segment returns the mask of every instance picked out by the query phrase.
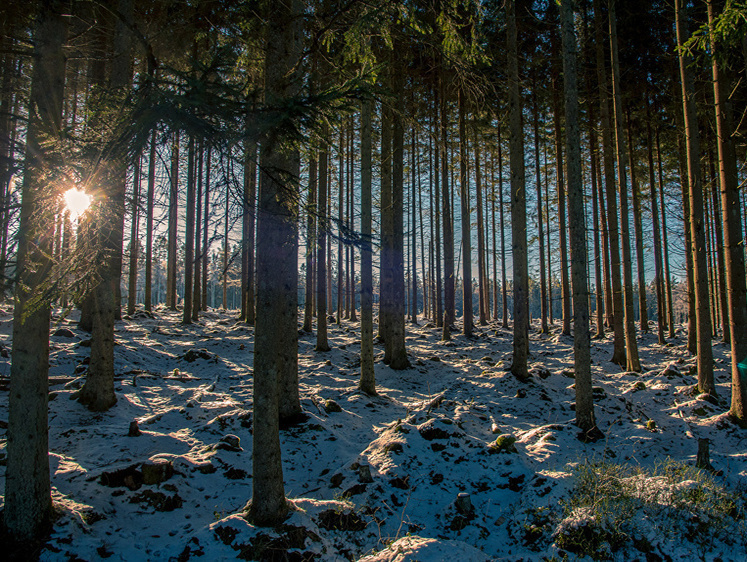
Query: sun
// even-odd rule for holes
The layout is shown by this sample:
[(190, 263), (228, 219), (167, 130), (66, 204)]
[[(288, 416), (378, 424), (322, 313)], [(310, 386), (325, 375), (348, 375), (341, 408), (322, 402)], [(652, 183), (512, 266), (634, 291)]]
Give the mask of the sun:
[(64, 193), (64, 197), (67, 210), (70, 212), (72, 222), (76, 220), (84, 213), (91, 203), (91, 197), (83, 191), (75, 188), (72, 188)]

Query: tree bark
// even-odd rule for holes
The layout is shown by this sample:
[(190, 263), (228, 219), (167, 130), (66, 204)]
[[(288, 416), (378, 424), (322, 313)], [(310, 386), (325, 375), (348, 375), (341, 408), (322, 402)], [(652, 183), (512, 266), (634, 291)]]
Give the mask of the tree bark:
[(448, 156), (448, 120), (446, 98), (446, 87), (443, 76), (439, 74), (441, 131), (441, 140), (439, 147), (441, 153), (442, 195), (443, 219), (444, 271), (444, 310), (442, 340), (447, 341), (451, 339), (451, 327), (455, 319), (455, 275), (454, 252), (454, 229), (450, 190)]
[(534, 84), (533, 99), (534, 129), (535, 169), (535, 178), (537, 201), (537, 213), (539, 252), (540, 280), (540, 306), (541, 326), (540, 333), (545, 334), (549, 333), (547, 307), (547, 285), (545, 267), (545, 258), (542, 203), (542, 190), (540, 164), (539, 121), (539, 110), (537, 98), (537, 85), (535, 79)]
[(246, 246), (246, 264), (245, 283), (246, 287), (245, 298), (245, 320), (248, 325), (254, 325), (256, 321), (255, 261), (256, 207), (257, 179), (257, 147), (255, 143), (249, 142), (245, 153), (244, 170), (244, 203), (247, 214), (245, 240)]
[[(196, 186), (195, 231), (194, 269), (193, 273), (194, 279), (194, 284), (191, 291), (192, 305), (192, 322), (198, 321), (201, 308), (201, 264), (202, 212), (203, 170), (203, 142), (201, 138), (197, 145), (195, 182)], [(184, 292), (189, 293), (186, 287)]]
[(607, 69), (604, 60), (604, 45), (602, 9), (600, 0), (594, 0), (596, 59), (597, 76), (599, 87), (600, 113), (602, 140), (604, 177), (606, 196), (610, 259), (610, 272), (612, 291), (612, 324), (614, 339), (614, 346), (611, 361), (619, 365), (624, 365), (626, 360), (623, 293), (621, 278), (621, 265), (617, 197), (615, 188), (614, 153), (611, 131)]
[(466, 337), (471, 337), (473, 332), (472, 268), (471, 221), (471, 212), (467, 164), (468, 152), (465, 119), (465, 102), (463, 89), (459, 88), (458, 96), (459, 110), (459, 134), (460, 164), (461, 236), (463, 258), (462, 262), (463, 266), (462, 273), (463, 280), (462, 284), (463, 296), (463, 332)]
[(130, 251), (128, 283), (128, 293), (127, 314), (131, 316), (135, 311), (137, 299), (138, 256), (139, 242), (139, 227), (140, 171), (140, 157), (139, 154), (136, 158), (133, 169), (133, 194), (131, 202), (131, 221), (130, 244)]
[(651, 127), (650, 102), (647, 99), (647, 135), (649, 179), (653, 228), (655, 273), (657, 302), (657, 331), (658, 343), (662, 345), (666, 343), (664, 336), (665, 327), (666, 325), (664, 275), (662, 264), (661, 239), (659, 221), (659, 211), (653, 155), (653, 141)]
[(632, 128), (629, 108), (626, 113), (627, 121), (628, 155), (630, 169), (632, 204), (634, 221), (637, 268), (639, 303), (639, 316), (641, 331), (643, 333), (648, 333), (648, 318), (646, 296), (646, 288), (643, 247), (642, 214), (640, 200), (641, 196), (640, 192), (640, 188), (635, 171), (636, 165), (635, 150), (632, 135)]
[[(90, 361), (85, 383), (78, 397), (80, 403), (95, 411), (105, 411), (117, 402), (114, 390), (114, 326), (120, 306), (119, 291), (121, 276), (125, 202), (126, 160), (124, 155), (115, 150), (111, 154), (109, 159), (101, 162), (103, 180), (94, 211), (97, 216), (96, 249), (98, 253), (97, 263), (101, 264), (100, 278), (93, 291), (92, 331)], [(113, 50), (114, 54), (109, 82), (110, 103), (122, 104), (130, 85), (132, 76), (131, 55), (131, 33), (124, 20), (116, 20)], [(120, 0), (118, 9), (126, 21), (131, 22), (133, 17), (133, 0)]]
[(144, 307), (146, 312), (151, 312), (153, 306), (152, 285), (153, 245), (153, 232), (155, 185), (156, 149), (156, 131), (154, 130), (151, 135), (149, 159), (148, 177), (146, 219), (146, 249), (145, 272), (144, 301)]
[[(409, 368), (410, 364), (406, 351), (405, 342), (405, 306), (406, 290), (404, 274), (404, 120), (400, 111), (393, 112), (392, 135), (392, 236), (391, 240), (392, 268), (393, 277), (390, 339), (388, 343), (391, 347), (391, 354), (389, 366), (393, 369), (398, 370)], [(395, 72), (393, 79), (393, 90), (401, 98), (404, 93), (404, 80), (402, 72)]]
[(615, 7), (615, 0), (610, 0), (609, 12), (610, 47), (612, 62), (613, 78), (612, 82), (615, 124), (616, 150), (618, 169), (618, 188), (620, 199), (620, 227), (622, 255), (624, 300), (624, 319), (626, 358), (626, 370), (637, 372), (641, 370), (638, 352), (634, 320), (632, 268), (630, 249), (630, 244), (626, 165), (625, 158), (625, 140), (623, 130), (622, 101), (618, 55)]
[(506, 4), (508, 23), (508, 58), (510, 141), (511, 197), (513, 275), (514, 315), (514, 336), (511, 372), (521, 380), (529, 379), (528, 364), (529, 296), (526, 215), (526, 198), (524, 152), (524, 141), (518, 59), (517, 30), (515, 0), (507, 0)]
[(659, 128), (657, 125), (656, 132), (656, 141), (657, 163), (658, 179), (661, 208), (661, 221), (663, 252), (664, 273), (666, 280), (666, 295), (668, 319), (669, 338), (675, 338), (675, 329), (674, 312), (672, 290), (672, 279), (670, 273), (670, 263), (669, 258), (667, 226), (663, 171), (659, 134)]
[(361, 376), (359, 386), (360, 390), (369, 395), (376, 395), (374, 363), (373, 332), (373, 281), (372, 258), (373, 250), (372, 227), (372, 140), (371, 119), (372, 109), (370, 100), (362, 101), (361, 125), (361, 234), (362, 238), (361, 255)]
[[(747, 324), (747, 285), (745, 281), (745, 261), (742, 234), (736, 154), (732, 136), (733, 126), (727, 93), (718, 59), (714, 56), (712, 60), (712, 70), (717, 130), (717, 141), (719, 160), (719, 173), (721, 189), (721, 202), (724, 237), (724, 247), (727, 254), (726, 265), (726, 273), (731, 341), (731, 405), (729, 413), (743, 427), (747, 427), (747, 336), (744, 329)], [(711, 0), (707, 0), (709, 27), (713, 26), (713, 5)], [(716, 54), (718, 46), (711, 30), (711, 52)]]
[(169, 309), (175, 311), (177, 310), (177, 266), (176, 262), (177, 256), (178, 201), (179, 154), (179, 132), (175, 131), (173, 137), (171, 155), (169, 200), (167, 242), (167, 273), (166, 304)]
[[(257, 303), (255, 333), (253, 451), (253, 493), (248, 515), (255, 525), (267, 526), (279, 524), (287, 516), (288, 508), (284, 495), (283, 476), (279, 435), (279, 393), (294, 366), (287, 354), (297, 357), (297, 292), (298, 272), (297, 205), (298, 153), (284, 145), (277, 135), (284, 127), (277, 127), (267, 132), (261, 143), (260, 161), (262, 175), (259, 192), (257, 236), (262, 242), (257, 249)], [(300, 54), (302, 38), (302, 8), (300, 0), (281, 0), (268, 12), (265, 68), (265, 104), (280, 118), (284, 118), (283, 108), (288, 99), (297, 95), (300, 89), (300, 77), (296, 68)], [(287, 348), (286, 352), (278, 353), (280, 346)]]
[(303, 330), (308, 333), (313, 332), (314, 300), (314, 253), (316, 234), (316, 218), (317, 208), (316, 204), (318, 175), (316, 154), (313, 147), (308, 169), (309, 183), (308, 193), (306, 201), (306, 213), (307, 217), (306, 232), (305, 273), (305, 293)]
[(8, 407), (8, 437), (3, 524), (10, 538), (20, 544), (27, 544), (42, 538), (51, 528), (52, 506), (48, 452), (48, 391), (50, 300), (49, 288), (51, 233), (49, 227), (53, 222), (51, 202), (58, 196), (56, 183), (45, 180), (49, 173), (57, 175), (51, 167), (61, 133), (66, 61), (63, 48), (67, 33), (65, 16), (66, 2), (54, 0), (41, 4), (34, 34), (34, 51), (26, 139), (25, 173), (23, 182), (17, 260), (18, 266), (18, 281), (15, 286), (11, 378)]
[(592, 385), (588, 305), (589, 299), (586, 266), (587, 259), (584, 194), (582, 179), (581, 146), (576, 60), (576, 40), (573, 19), (572, 0), (563, 0), (561, 8), (562, 40), (565, 102), (566, 146), (568, 166), (568, 200), (570, 229), (571, 275), (573, 298), (574, 365), (576, 404), (576, 424), (589, 438), (596, 427), (592, 394)]
[[(703, 211), (704, 207), (700, 158), (700, 151), (696, 109), (692, 78), (688, 66), (688, 58), (682, 50), (679, 55), (679, 59), (686, 141), (690, 212), (691, 250), (693, 257), (693, 264), (697, 333), (697, 351), (698, 388), (701, 393), (716, 394), (713, 371), (713, 357), (711, 344), (712, 330), (709, 308), (708, 274)], [(686, 18), (681, 0), (675, 0), (677, 43), (680, 47), (688, 37)]]
[(195, 201), (196, 197), (195, 158), (195, 140), (191, 134), (188, 143), (187, 197), (186, 202), (185, 232), (184, 295), (182, 321), (183, 324), (192, 324), (192, 310), (193, 304), (192, 291), (195, 261), (194, 256), (195, 230)]
[(330, 351), (327, 332), (327, 236), (329, 225), (327, 210), (328, 160), (328, 150), (326, 146), (321, 149), (319, 162), (318, 201), (317, 250), (317, 292), (316, 296), (317, 312), (317, 334), (315, 351), (320, 352)]

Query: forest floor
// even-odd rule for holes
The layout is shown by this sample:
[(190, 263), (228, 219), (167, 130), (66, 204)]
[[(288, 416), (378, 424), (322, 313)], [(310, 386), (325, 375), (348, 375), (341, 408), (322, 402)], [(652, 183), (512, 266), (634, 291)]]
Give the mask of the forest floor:
[[(192, 326), (181, 325), (178, 315), (159, 308), (152, 318), (141, 312), (116, 324), (116, 406), (106, 413), (92, 413), (70, 398), (83, 383), (90, 336), (76, 329), (76, 316), (53, 318), (51, 342), (49, 442), (53, 495), (58, 514), (51, 536), (40, 552), (41, 560), (358, 560), (531, 560), (591, 558), (625, 560), (747, 560), (747, 431), (738, 429), (725, 415), (730, 394), (728, 347), (714, 340), (718, 404), (694, 395), (693, 364), (682, 330), (667, 346), (658, 346), (654, 332), (638, 337), (643, 374), (627, 373), (611, 362), (612, 338), (592, 342), (596, 418), (605, 437), (593, 443), (580, 442), (574, 422), (573, 338), (559, 335), (557, 321), (550, 335), (532, 333), (530, 345), (532, 378), (522, 383), (505, 370), (511, 359), (511, 332), (495, 324), (477, 328), (471, 340), (457, 333), (451, 342), (441, 342), (440, 330), (428, 323), (407, 327), (407, 346), (413, 368), (395, 372), (381, 362), (382, 347), (375, 345), (378, 398), (357, 392), (359, 372), (359, 324), (330, 325), (331, 352), (315, 353), (313, 334), (299, 337), (300, 395), (307, 420), (281, 431), (285, 491), (292, 508), (290, 517), (278, 529), (256, 529), (241, 516), (252, 490), (252, 328), (237, 322), (235, 314), (211, 310)], [(0, 462), (4, 466), (12, 309), (0, 308)], [(713, 472), (694, 468), (699, 438), (709, 438)], [(140, 436), (127, 436), (133, 420), (138, 421)], [(0, 466), (0, 491), (4, 489), (4, 469)]]

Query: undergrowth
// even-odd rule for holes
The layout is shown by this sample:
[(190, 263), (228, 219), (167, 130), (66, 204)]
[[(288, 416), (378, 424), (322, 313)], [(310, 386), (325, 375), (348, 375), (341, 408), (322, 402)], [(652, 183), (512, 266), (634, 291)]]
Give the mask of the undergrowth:
[(733, 552), (747, 552), (747, 523), (745, 519), (747, 496), (744, 489), (729, 489), (708, 472), (669, 459), (651, 469), (607, 462), (586, 462), (575, 468), (575, 487), (563, 505), (564, 515), (554, 533), (555, 547), (597, 560), (625, 559), (632, 552), (673, 554), (682, 549), (698, 555), (702, 560), (717, 541), (731, 546)]

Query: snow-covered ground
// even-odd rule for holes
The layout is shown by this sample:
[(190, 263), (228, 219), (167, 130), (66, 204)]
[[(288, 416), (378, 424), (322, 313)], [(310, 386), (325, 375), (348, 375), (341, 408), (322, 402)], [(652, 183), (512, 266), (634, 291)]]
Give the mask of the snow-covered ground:
[[(194, 325), (182, 326), (177, 315), (160, 308), (152, 319), (141, 312), (116, 324), (117, 405), (107, 413), (92, 413), (69, 398), (84, 379), (88, 335), (76, 329), (75, 316), (54, 319), (51, 341), (50, 461), (54, 499), (61, 514), (40, 556), (44, 560), (209, 560), (230, 559), (299, 560), (511, 560), (575, 559), (581, 543), (596, 557), (623, 560), (747, 560), (746, 487), (747, 434), (726, 419), (730, 389), (728, 347), (714, 341), (719, 405), (692, 395), (694, 359), (687, 353), (682, 332), (668, 346), (659, 346), (653, 333), (638, 338), (644, 374), (626, 373), (611, 363), (612, 337), (592, 343), (596, 414), (604, 439), (583, 444), (574, 425), (572, 337), (531, 335), (532, 380), (524, 384), (504, 370), (511, 360), (511, 332), (495, 324), (477, 328), (473, 340), (457, 335), (448, 343), (440, 341), (440, 329), (424, 322), (407, 328), (407, 347), (414, 368), (395, 372), (381, 362), (382, 348), (376, 344), (378, 398), (358, 393), (359, 361), (358, 324), (330, 325), (330, 353), (315, 353), (313, 335), (299, 336), (300, 394), (308, 421), (281, 431), (285, 488), (292, 514), (278, 529), (255, 529), (241, 515), (251, 495), (253, 329), (236, 321), (235, 314), (210, 310)], [(0, 464), (4, 465), (10, 358), (0, 356)], [(694, 466), (699, 438), (710, 438), (711, 462), (719, 473), (699, 480), (698, 472), (667, 461)], [(12, 310), (0, 309), (0, 345), (9, 351)], [(590, 501), (582, 502), (581, 481), (597, 474)], [(607, 478), (615, 492), (594, 497)], [(142, 435), (128, 436), (131, 422), (136, 420)], [(0, 491), (4, 489), (4, 469), (0, 468)]]

